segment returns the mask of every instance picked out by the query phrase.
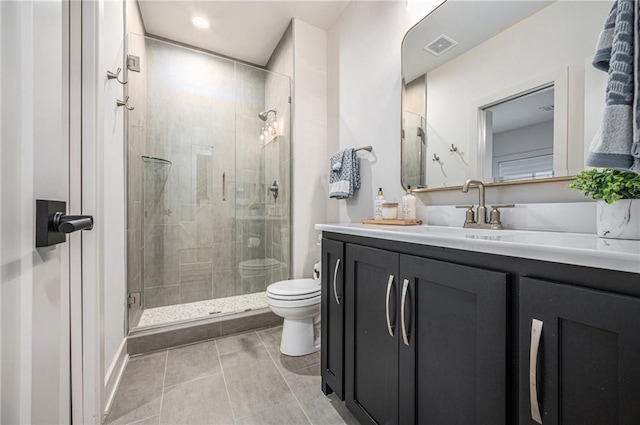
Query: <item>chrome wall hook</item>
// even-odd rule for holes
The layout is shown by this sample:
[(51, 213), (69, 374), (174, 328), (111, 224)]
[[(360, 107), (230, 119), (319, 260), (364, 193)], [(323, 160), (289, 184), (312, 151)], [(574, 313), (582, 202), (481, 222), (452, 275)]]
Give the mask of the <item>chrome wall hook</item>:
[(128, 83), (128, 81), (124, 81), (120, 80), (119, 76), (122, 70), (120, 67), (118, 67), (116, 73), (114, 73), (108, 70), (107, 73), (107, 79), (109, 80), (114, 79), (121, 84), (124, 85)]
[(124, 106), (127, 110), (131, 111), (135, 109), (134, 107), (130, 107), (128, 104), (129, 96), (126, 96), (124, 100), (125, 101), (123, 101), (119, 99), (116, 100), (116, 103), (118, 107)]
[(438, 156), (434, 153), (433, 156), (432, 161), (437, 162), (439, 162), (440, 161), (440, 157)]
[(458, 148), (453, 144), (451, 144), (450, 152), (458, 152)]

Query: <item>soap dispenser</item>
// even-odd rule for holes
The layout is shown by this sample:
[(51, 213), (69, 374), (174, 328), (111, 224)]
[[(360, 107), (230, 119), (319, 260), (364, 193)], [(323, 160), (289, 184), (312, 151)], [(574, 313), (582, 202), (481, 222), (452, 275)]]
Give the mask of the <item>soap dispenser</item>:
[(405, 194), (402, 199), (402, 214), (403, 220), (416, 220), (416, 197), (411, 191), (411, 186), (408, 186)]
[(382, 220), (383, 218), (382, 208), (382, 204), (386, 202), (385, 198), (384, 197), (382, 188), (379, 188), (378, 193), (378, 194), (374, 199), (374, 219), (377, 220)]

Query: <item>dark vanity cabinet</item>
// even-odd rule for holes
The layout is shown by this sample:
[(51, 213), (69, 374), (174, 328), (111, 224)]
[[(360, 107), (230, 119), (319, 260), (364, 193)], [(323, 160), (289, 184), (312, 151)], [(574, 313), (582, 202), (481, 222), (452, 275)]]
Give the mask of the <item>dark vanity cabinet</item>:
[(345, 253), (345, 300), (346, 304), (345, 327), (345, 399), (347, 407), (361, 423), (384, 424), (397, 423), (398, 411), (398, 313), (399, 287), (397, 282), (399, 270), (399, 255), (393, 252), (347, 243)]
[(506, 401), (506, 293), (507, 275), (503, 273), (412, 256), (402, 255), (400, 259), (400, 273), (402, 280), (400, 303), (399, 371), (400, 376), (399, 397), (400, 403), (398, 424), (466, 425), (475, 424), (505, 425)]
[(440, 425), (640, 425), (640, 274), (593, 268), (327, 232), (323, 234), (322, 353), (322, 383), (325, 394), (335, 390), (361, 424)]
[(593, 425), (640, 424), (640, 299), (636, 298), (522, 277), (520, 284), (519, 380), (520, 384), (519, 410), (520, 424), (571, 425)]
[(347, 406), (362, 424), (432, 424), (465, 425), (476, 423), (499, 425), (505, 423), (506, 335), (506, 274), (499, 273), (347, 243), (345, 252), (345, 397)]
[(322, 389), (325, 394), (336, 393), (340, 399), (344, 401), (344, 298), (343, 294), (344, 290), (343, 279), (344, 273), (344, 243), (328, 239), (322, 241), (321, 300), (321, 339), (322, 343), (321, 354), (321, 369)]

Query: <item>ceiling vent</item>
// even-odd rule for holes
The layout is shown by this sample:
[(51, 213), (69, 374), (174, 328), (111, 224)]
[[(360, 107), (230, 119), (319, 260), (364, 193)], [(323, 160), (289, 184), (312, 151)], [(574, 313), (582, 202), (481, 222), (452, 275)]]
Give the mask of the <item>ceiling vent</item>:
[(423, 47), (424, 50), (436, 56), (439, 56), (456, 46), (458, 43), (451, 38), (446, 35), (442, 34), (430, 43)]

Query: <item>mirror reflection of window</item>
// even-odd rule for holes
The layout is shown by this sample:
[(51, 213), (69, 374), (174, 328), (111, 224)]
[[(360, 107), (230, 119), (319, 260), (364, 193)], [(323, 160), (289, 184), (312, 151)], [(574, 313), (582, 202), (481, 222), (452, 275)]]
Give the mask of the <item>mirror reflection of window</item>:
[(543, 88), (514, 97), (502, 102), (483, 109), (485, 116), (485, 152), (491, 152), (490, 173), (484, 173), (492, 176), (493, 181), (499, 182), (536, 179), (553, 177), (553, 143), (554, 121), (554, 86), (548, 86)]

